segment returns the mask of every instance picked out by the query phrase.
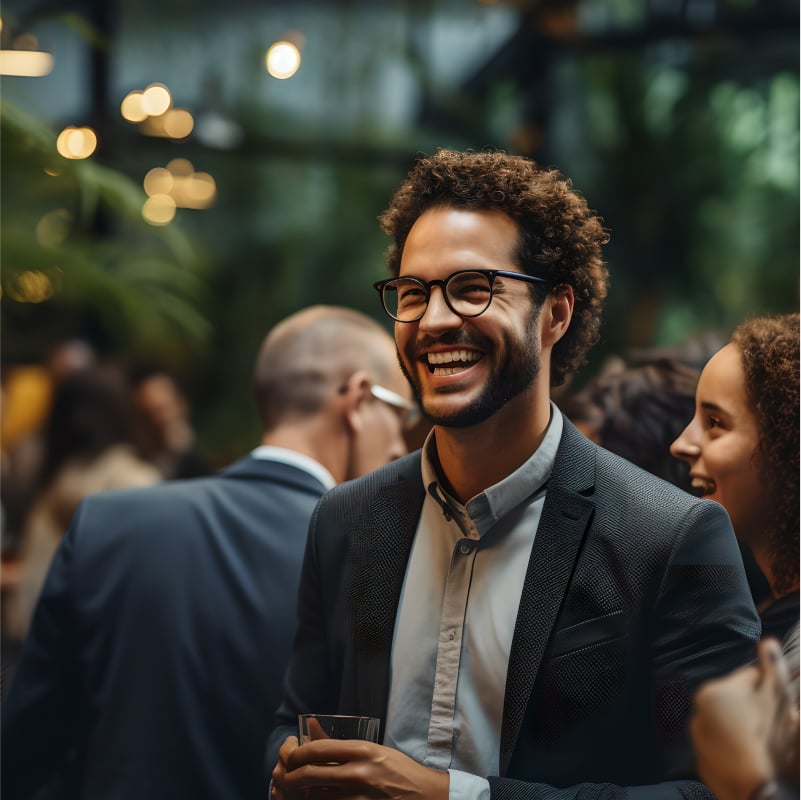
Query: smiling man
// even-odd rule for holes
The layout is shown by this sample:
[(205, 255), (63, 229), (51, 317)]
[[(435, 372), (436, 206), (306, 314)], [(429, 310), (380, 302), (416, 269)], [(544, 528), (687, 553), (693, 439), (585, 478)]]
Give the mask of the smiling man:
[[(696, 685), (751, 659), (759, 627), (729, 520), (720, 506), (695, 499), (596, 446), (575, 430), (551, 401), (549, 391), (580, 365), (597, 337), (607, 278), (600, 251), (607, 238), (600, 221), (562, 175), (525, 159), (500, 153), (442, 152), (420, 159), (382, 217), (383, 228), (395, 241), (387, 259), (391, 277), (376, 284), (384, 309), (393, 318), (400, 364), (432, 429), (421, 450), (325, 496), (312, 519), (299, 596), (299, 626), (268, 758), (274, 798), (375, 797), (445, 799), (616, 797), (670, 797), (703, 796), (706, 788), (695, 782), (686, 725)], [(382, 718), (381, 743), (323, 740), (297, 745), (295, 719), (302, 712), (373, 715)]]

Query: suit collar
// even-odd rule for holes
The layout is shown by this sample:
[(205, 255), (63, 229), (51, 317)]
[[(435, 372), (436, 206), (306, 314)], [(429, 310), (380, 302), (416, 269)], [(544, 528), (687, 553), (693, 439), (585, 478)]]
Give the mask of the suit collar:
[(327, 488), (319, 478), (299, 466), (272, 460), (254, 458), (249, 455), (235, 462), (221, 471), (220, 475), (224, 477), (238, 479), (272, 480), (282, 482), (322, 496)]

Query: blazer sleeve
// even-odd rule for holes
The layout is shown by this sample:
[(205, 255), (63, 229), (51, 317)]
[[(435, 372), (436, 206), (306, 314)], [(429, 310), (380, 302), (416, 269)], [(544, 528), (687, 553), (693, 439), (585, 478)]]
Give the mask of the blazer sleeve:
[(645, 621), (649, 631), (650, 652), (648, 661), (652, 688), (652, 717), (663, 762), (662, 766), (663, 782), (646, 786), (623, 786), (588, 783), (559, 788), (548, 785), (494, 777), (489, 778), (492, 800), (715, 800), (708, 788), (695, 779), (695, 765), (688, 731), (693, 695), (700, 684), (752, 661), (761, 629), (748, 586), (742, 561), (728, 517), (722, 507), (709, 501), (701, 501), (691, 506), (680, 523), (680, 531)]
[(62, 768), (66, 766), (77, 739), (81, 697), (74, 625), (72, 613), (72, 572), (81, 511), (80, 505), (71, 526), (57, 548), (36, 606), (29, 633), (22, 649), (2, 715), (2, 748), (0, 752), (0, 781), (3, 797), (31, 797), (36, 789), (60, 777)]

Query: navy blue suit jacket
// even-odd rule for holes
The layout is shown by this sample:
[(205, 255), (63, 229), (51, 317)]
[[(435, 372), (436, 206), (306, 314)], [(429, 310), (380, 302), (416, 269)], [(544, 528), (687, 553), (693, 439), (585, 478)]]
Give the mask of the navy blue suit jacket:
[[(524, 582), (509, 660), (497, 775), (488, 776), (493, 799), (625, 798), (624, 786), (631, 797), (668, 798), (712, 796), (695, 780), (686, 727), (694, 689), (705, 679), (725, 673), (753, 658), (760, 627), (730, 522), (721, 505), (692, 497), (590, 442), (566, 420)], [(298, 631), (286, 678), (284, 697), (267, 752), (267, 769), (272, 769), (282, 739), (296, 732), (295, 714), (305, 712), (361, 714), (386, 718), (393, 630), (405, 571), (425, 494), (418, 451), (365, 477), (336, 487), (322, 499), (312, 519), (300, 587)]]
[(268, 785), (263, 772), (264, 745), (280, 696), (281, 684), (295, 626), (297, 586), (310, 515), (325, 488), (314, 476), (292, 466), (246, 457), (215, 476), (98, 494), (81, 503), (54, 559), (19, 662), (2, 718), (2, 796), (13, 800), (29, 797), (37, 784), (60, 773), (58, 796), (102, 799), (250, 798), (264, 800)]

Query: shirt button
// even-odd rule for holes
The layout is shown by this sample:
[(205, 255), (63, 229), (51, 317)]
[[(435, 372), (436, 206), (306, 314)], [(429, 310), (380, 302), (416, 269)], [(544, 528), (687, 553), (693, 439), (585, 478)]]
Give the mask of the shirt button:
[(459, 546), (459, 550), (461, 554), (466, 555), (470, 554), (473, 549), (473, 543), (468, 541), (462, 541)]

